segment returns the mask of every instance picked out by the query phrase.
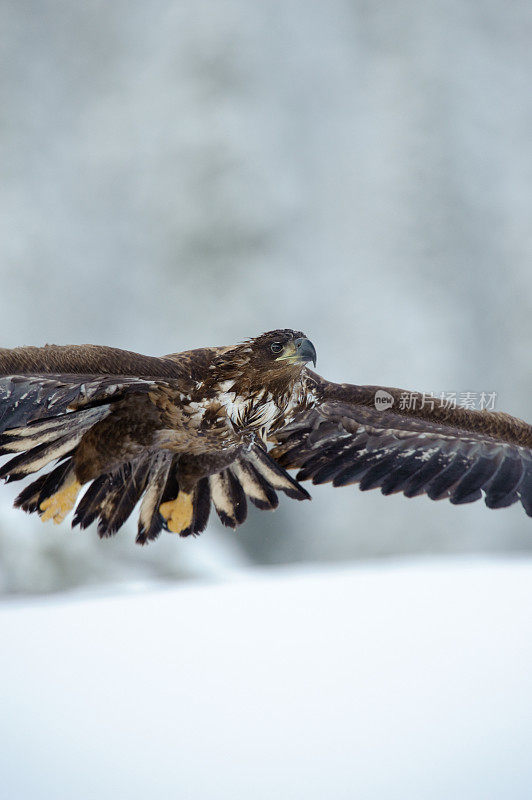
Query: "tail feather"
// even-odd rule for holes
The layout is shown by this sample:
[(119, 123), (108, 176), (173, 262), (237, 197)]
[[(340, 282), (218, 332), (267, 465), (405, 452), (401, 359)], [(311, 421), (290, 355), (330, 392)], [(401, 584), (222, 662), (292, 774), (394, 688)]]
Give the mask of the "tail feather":
[(198, 483), (195, 491), (194, 506), (194, 533), (199, 533), (205, 530), (207, 525), (210, 513), (211, 498), (209, 482), (209, 478), (202, 478)]
[[(147, 452), (135, 461), (125, 463), (118, 470), (101, 475), (92, 482), (77, 504), (72, 524), (85, 528), (98, 519), (98, 536), (107, 538), (117, 532), (140, 501), (137, 543), (143, 544), (156, 538), (164, 527), (185, 536), (202, 532), (208, 523), (211, 501), (223, 525), (234, 528), (243, 523), (247, 515), (248, 500), (261, 509), (275, 509), (278, 504), (277, 492), (282, 491), (292, 498), (303, 499), (310, 495), (262, 449), (256, 447), (242, 453), (232, 464), (219, 472), (200, 479), (190, 494), (179, 495), (179, 457), (167, 451), (155, 453)], [(87, 428), (95, 422), (93, 418), (73, 412), (67, 416), (68, 425), (58, 427), (49, 420), (18, 430), (10, 429), (4, 436), (10, 437), (8, 444), (22, 442), (34, 445), (11, 458), (0, 470), (0, 477), (16, 480), (40, 469), (54, 460), (59, 461), (50, 472), (37, 478), (17, 496), (15, 506), (60, 521), (73, 505), (79, 486), (75, 478), (73, 453)], [(177, 504), (172, 519), (161, 513), (161, 506), (168, 502)], [(106, 408), (89, 409), (105, 415)], [(175, 520), (182, 522), (181, 529)]]
[(26, 487), (17, 497), (14, 502), (15, 507), (19, 507), (29, 513), (36, 512), (40, 515), (44, 514), (41, 504), (68, 484), (72, 482), (74, 478), (74, 471), (72, 459), (70, 458), (61, 461), (51, 472), (42, 475)]
[(269, 456), (267, 452), (256, 446), (241, 456), (235, 463), (221, 472), (209, 477), (209, 481), (212, 500), (220, 520), (225, 525), (233, 528), (245, 521), (247, 514), (246, 495), (253, 504), (262, 509), (275, 509), (278, 504), (277, 490), (285, 492), (289, 497), (301, 500), (310, 497), (306, 490)]
[(141, 503), (139, 512), (138, 529), (136, 541), (140, 545), (157, 538), (163, 526), (163, 519), (159, 511), (167, 483), (172, 461), (170, 454), (161, 453), (152, 464), (147, 487)]
[(84, 529), (98, 519), (98, 533), (101, 538), (113, 536), (130, 516), (138, 501), (142, 498), (139, 513), (137, 543), (142, 544), (157, 537), (163, 526), (163, 520), (159, 512), (159, 508), (170, 470), (172, 458), (169, 454), (161, 453), (154, 459), (146, 458), (124, 464), (121, 468), (113, 473), (103, 475), (92, 482), (85, 494), (79, 502), (73, 519), (72, 526), (80, 525)]
[(60, 464), (44, 476), (46, 479), (43, 484), (37, 501), (37, 508), (40, 509), (40, 505), (53, 494), (57, 492), (68, 482), (74, 477), (74, 470), (72, 457), (60, 462)]
[(273, 489), (280, 490), (292, 498), (300, 500), (305, 499), (310, 499), (309, 493), (293, 478), (289, 475), (287, 471), (276, 462), (266, 451), (259, 447), (253, 447), (246, 456), (258, 473), (271, 485)]
[(52, 473), (42, 475), (22, 490), (15, 499), (14, 504), (15, 508), (20, 508), (28, 513), (38, 512), (39, 506), (39, 499), (41, 495), (41, 492), (48, 479)]
[(210, 476), (209, 479), (211, 497), (217, 513), (220, 520), (225, 526), (235, 528), (237, 524), (236, 519), (236, 510), (234, 509), (229, 470), (227, 469), (219, 473)]
[(115, 474), (111, 475), (113, 486), (100, 505), (99, 514), (98, 534), (103, 538), (112, 535), (117, 532), (131, 514), (146, 487), (150, 469), (149, 461), (146, 459), (126, 464)]
[(138, 462), (129, 462), (113, 473), (102, 475), (93, 481), (82, 498), (78, 503), (72, 523), (72, 527), (79, 525), (83, 530), (98, 518), (98, 533), (101, 538), (113, 536), (129, 517), (145, 489), (149, 475), (149, 460), (143, 460)]
[(245, 493), (240, 483), (233, 472), (229, 467), (228, 474), (234, 515), (237, 525), (242, 524), (247, 517), (247, 503)]
[(234, 528), (245, 520), (247, 513), (247, 505), (245, 493), (240, 482), (230, 468), (228, 468), (219, 473), (210, 476), (209, 480), (212, 500), (221, 522), (226, 526)]
[(261, 474), (248, 461), (242, 460), (236, 462), (232, 467), (235, 474), (249, 500), (257, 507), (262, 510), (272, 510), (277, 508), (279, 501), (276, 492)]
[(72, 523), (72, 528), (78, 525), (83, 529), (87, 528), (97, 517), (100, 509), (100, 505), (104, 499), (107, 492), (111, 487), (110, 485), (111, 475), (105, 474), (95, 479), (89, 486), (86, 492), (78, 503)]

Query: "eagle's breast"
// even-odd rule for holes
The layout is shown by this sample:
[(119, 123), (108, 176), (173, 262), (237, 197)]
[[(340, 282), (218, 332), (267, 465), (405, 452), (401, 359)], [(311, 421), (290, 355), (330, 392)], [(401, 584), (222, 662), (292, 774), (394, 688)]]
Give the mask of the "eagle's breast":
[(269, 392), (262, 390), (255, 393), (241, 394), (236, 391), (222, 389), (216, 396), (216, 400), (224, 410), (226, 416), (236, 429), (258, 430), (263, 428), (267, 431), (276, 420), (283, 414), (285, 406), (281, 398), (277, 399)]
[(312, 405), (313, 397), (309, 395), (307, 388), (301, 380), (297, 380), (292, 385), (285, 387), (283, 391), (276, 391), (266, 387), (262, 387), (244, 392), (239, 392), (235, 381), (227, 381), (221, 382), (215, 400), (220, 406), (235, 429), (259, 432), (262, 438), (266, 438), (269, 432), (290, 423), (299, 411)]

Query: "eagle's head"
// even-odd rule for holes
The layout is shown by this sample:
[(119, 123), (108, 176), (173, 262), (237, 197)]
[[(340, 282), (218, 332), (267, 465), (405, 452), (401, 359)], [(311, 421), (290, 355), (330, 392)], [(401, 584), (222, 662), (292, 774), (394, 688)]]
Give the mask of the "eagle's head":
[(316, 366), (316, 351), (311, 341), (300, 331), (295, 331), (288, 329), (269, 331), (244, 343), (250, 349), (249, 364), (256, 369), (269, 372), (283, 372), (287, 370), (299, 369), (308, 362), (312, 361), (313, 365)]
[(316, 351), (309, 339), (300, 331), (285, 329), (266, 332), (254, 338), (250, 338), (235, 346), (220, 349), (213, 362), (217, 381), (222, 385), (228, 380), (232, 380), (239, 394), (250, 396), (261, 392), (265, 389), (275, 395), (280, 395), (290, 391), (305, 364), (310, 361), (316, 364)]

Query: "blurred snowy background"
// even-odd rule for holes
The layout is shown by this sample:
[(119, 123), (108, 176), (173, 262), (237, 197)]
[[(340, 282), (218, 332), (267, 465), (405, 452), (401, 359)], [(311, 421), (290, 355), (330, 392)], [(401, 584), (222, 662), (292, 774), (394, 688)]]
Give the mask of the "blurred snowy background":
[[(277, 326), (303, 329), (317, 346), (319, 372), (331, 379), (431, 391), (497, 391), (497, 408), (531, 420), (532, 160), (532, 6), (525, 2), (453, 0), (378, 2), (363, 0), (248, 2), (242, 0), (144, 1), (3, 0), (0, 6), (2, 41), (0, 155), (0, 341), (2, 345), (93, 342), (158, 354), (211, 344), (228, 344)], [(316, 486), (312, 503), (283, 502), (276, 514), (254, 513), (237, 533), (223, 529), (214, 516), (201, 539), (181, 541), (167, 535), (146, 549), (135, 547), (133, 522), (112, 541), (99, 542), (94, 531), (59, 529), (10, 509), (18, 485), (0, 491), (0, 591), (39, 592), (90, 584), (214, 575), (249, 565), (345, 560), (418, 553), (532, 550), (532, 524), (519, 506), (495, 513), (478, 504), (463, 507)]]
[[(227, 344), (275, 327), (302, 328), (317, 346), (319, 372), (332, 379), (429, 391), (498, 392), (497, 408), (532, 421), (530, 294), (532, 290), (532, 4), (486, 1), (246, 0), (0, 0), (0, 345), (94, 342), (157, 354), (210, 344)], [(10, 507), (19, 485), (0, 490), (0, 636), (5, 654), (0, 671), (0, 774), (8, 797), (18, 800), (107, 797), (270, 798), (525, 800), (532, 796), (529, 744), (532, 733), (532, 522), (520, 507), (494, 512), (479, 503), (465, 507), (316, 486), (311, 504), (284, 500), (276, 513), (255, 512), (237, 533), (222, 528), (215, 516), (197, 541), (165, 535), (147, 549), (134, 546), (134, 522), (109, 541), (99, 542), (95, 532), (46, 525)], [(301, 564), (265, 572), (260, 565)], [(22, 596), (70, 589), (50, 597)]]

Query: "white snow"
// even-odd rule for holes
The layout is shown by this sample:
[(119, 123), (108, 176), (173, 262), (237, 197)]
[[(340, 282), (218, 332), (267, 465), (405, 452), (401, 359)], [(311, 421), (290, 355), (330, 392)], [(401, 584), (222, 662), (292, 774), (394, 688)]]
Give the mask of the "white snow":
[(0, 637), (3, 652), (0, 674), (1, 741), (0, 762), (2, 796), (15, 800), (74, 798), (176, 798), (189, 800), (292, 798), (477, 800), (532, 797), (532, 560), (475, 560), (401, 562), (312, 572), (288, 570), (233, 575), (228, 583), (133, 588), (133, 594), (109, 595), (70, 594), (5, 602), (0, 608)]

